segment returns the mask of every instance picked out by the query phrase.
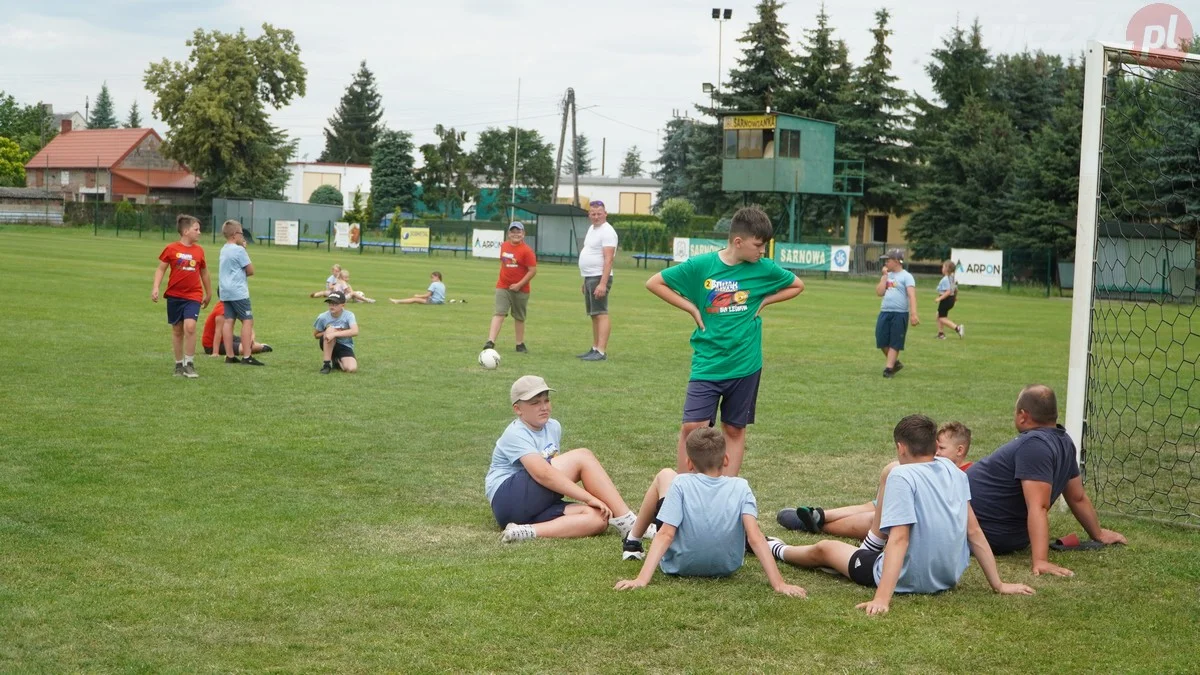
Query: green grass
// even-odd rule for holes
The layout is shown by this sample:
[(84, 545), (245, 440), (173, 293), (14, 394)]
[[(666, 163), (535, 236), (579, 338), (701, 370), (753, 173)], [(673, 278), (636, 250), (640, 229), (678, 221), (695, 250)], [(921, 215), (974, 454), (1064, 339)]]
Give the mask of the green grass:
[[(488, 324), (496, 264), (485, 261), (254, 247), (251, 287), (259, 337), (277, 348), (257, 370), (201, 359), (197, 382), (173, 377), (165, 309), (147, 298), (161, 238), (92, 237), (89, 231), (4, 227), (0, 239), (9, 325), (0, 341), (4, 367), (0, 419), (0, 671), (264, 671), (840, 671), (962, 672), (1096, 671), (1193, 672), (1200, 668), (1194, 628), (1200, 624), (1200, 573), (1194, 532), (1115, 516), (1104, 521), (1129, 536), (1130, 546), (1095, 553), (1050, 555), (1078, 573), (1071, 579), (1030, 577), (1027, 555), (1001, 558), (1002, 576), (1037, 588), (1035, 597), (995, 597), (974, 564), (958, 589), (937, 597), (898, 597), (887, 616), (871, 619), (854, 609), (870, 592), (822, 573), (784, 567), (784, 577), (810, 591), (806, 601), (773, 595), (753, 558), (730, 580), (657, 579), (647, 590), (617, 594), (611, 586), (638, 568), (620, 561), (616, 536), (502, 546), (482, 492), (493, 441), (510, 419), (507, 388), (521, 373), (541, 373), (557, 390), (554, 415), (564, 423), (564, 446), (592, 448), (632, 504), (658, 468), (671, 464), (687, 370), (689, 319), (640, 288), (648, 273), (622, 261), (613, 290), (614, 334), (608, 363), (582, 364), (573, 358), (591, 339), (573, 266), (544, 265), (533, 286), (527, 356), (512, 353), (511, 324), (502, 332), (500, 370), (484, 371), (474, 363)], [(891, 452), (890, 429), (912, 411), (967, 422), (975, 431), (975, 458), (1011, 438), (1011, 407), (1020, 386), (1037, 380), (1065, 390), (1069, 301), (963, 291), (954, 317), (968, 325), (967, 340), (934, 341), (932, 285), (920, 288), (924, 324), (912, 332), (902, 375), (885, 381), (871, 335), (878, 304), (870, 281), (809, 279), (804, 296), (766, 311), (764, 380), (743, 474), (756, 492), (766, 533), (780, 534), (773, 512), (794, 503), (836, 504), (865, 501)], [(380, 298), (422, 291), (433, 268), (444, 272), (451, 296), (469, 298), (469, 304), (440, 307), (358, 306), (360, 374), (323, 377), (309, 326), (323, 305), (305, 296), (320, 287), (333, 261), (352, 269), (356, 287)], [(1053, 534), (1082, 531), (1068, 513), (1054, 513)], [(815, 537), (787, 533), (789, 543), (812, 542)]]

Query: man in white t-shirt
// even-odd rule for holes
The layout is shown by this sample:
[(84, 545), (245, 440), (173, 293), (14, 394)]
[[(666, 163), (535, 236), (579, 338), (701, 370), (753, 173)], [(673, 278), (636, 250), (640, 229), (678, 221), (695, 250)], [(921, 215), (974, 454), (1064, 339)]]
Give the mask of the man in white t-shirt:
[(608, 293), (612, 284), (612, 269), (618, 242), (617, 231), (608, 223), (605, 206), (602, 201), (591, 201), (589, 205), (589, 227), (578, 259), (580, 271), (583, 280), (582, 289), (587, 313), (591, 317), (593, 333), (593, 344), (590, 350), (577, 356), (586, 361), (606, 361), (606, 350), (611, 328), (608, 313)]

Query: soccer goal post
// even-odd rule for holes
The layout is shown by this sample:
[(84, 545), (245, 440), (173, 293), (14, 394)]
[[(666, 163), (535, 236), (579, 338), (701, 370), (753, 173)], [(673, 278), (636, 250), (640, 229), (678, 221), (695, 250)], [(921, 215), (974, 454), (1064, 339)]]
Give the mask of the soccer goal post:
[(1197, 311), (1196, 237), (1200, 218), (1200, 56), (1146, 53), (1093, 41), (1086, 52), (1073, 295), (1065, 427), (1077, 444), (1088, 490), (1099, 509), (1200, 527), (1200, 387), (1195, 386), (1200, 364), (1200, 315)]

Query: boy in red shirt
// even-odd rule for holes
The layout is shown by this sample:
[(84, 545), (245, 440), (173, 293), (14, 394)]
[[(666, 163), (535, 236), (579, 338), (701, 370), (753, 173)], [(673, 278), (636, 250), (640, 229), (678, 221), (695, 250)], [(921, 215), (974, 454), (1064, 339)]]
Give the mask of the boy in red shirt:
[(500, 275), (496, 285), (494, 314), (492, 318), (488, 338), (483, 349), (493, 349), (505, 317), (511, 312), (514, 322), (516, 345), (516, 352), (526, 353), (527, 349), (524, 343), (524, 333), (526, 312), (530, 290), (529, 282), (537, 273), (535, 252), (524, 242), (524, 228), (522, 223), (513, 221), (509, 226), (507, 240), (502, 243), (500, 251)]
[[(222, 333), (224, 322), (228, 319), (224, 318), (224, 304), (219, 300), (208, 316), (202, 330), (201, 343), (204, 353), (216, 357), (226, 355), (223, 341), (217, 341), (216, 336)], [(252, 354), (273, 352), (271, 345), (260, 343), (255, 340), (252, 344)], [(240, 341), (240, 336), (236, 334), (233, 336), (234, 354), (241, 354)]]
[(177, 228), (181, 239), (165, 247), (159, 257), (159, 263), (154, 276), (151, 299), (154, 303), (159, 301), (161, 283), (165, 272), (170, 269), (168, 283), (165, 295), (167, 300), (167, 321), (172, 326), (175, 363), (174, 375), (190, 378), (198, 377), (194, 367), (196, 335), (196, 324), (200, 309), (208, 306), (211, 296), (210, 280), (203, 249), (197, 243), (201, 233), (200, 221), (191, 215), (181, 214), (177, 217)]

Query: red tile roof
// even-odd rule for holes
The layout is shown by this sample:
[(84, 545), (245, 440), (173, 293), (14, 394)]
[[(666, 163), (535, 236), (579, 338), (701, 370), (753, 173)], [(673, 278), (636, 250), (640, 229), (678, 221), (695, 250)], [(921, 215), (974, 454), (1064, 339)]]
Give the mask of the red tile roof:
[(196, 176), (185, 170), (172, 171), (164, 170), (113, 169), (112, 173), (139, 186), (155, 188), (178, 189), (195, 189), (197, 182)]
[(59, 134), (53, 139), (25, 165), (27, 169), (48, 168), (53, 169), (112, 168), (128, 154), (148, 135), (153, 134), (156, 138), (160, 138), (153, 129), (120, 129), (74, 130)]

